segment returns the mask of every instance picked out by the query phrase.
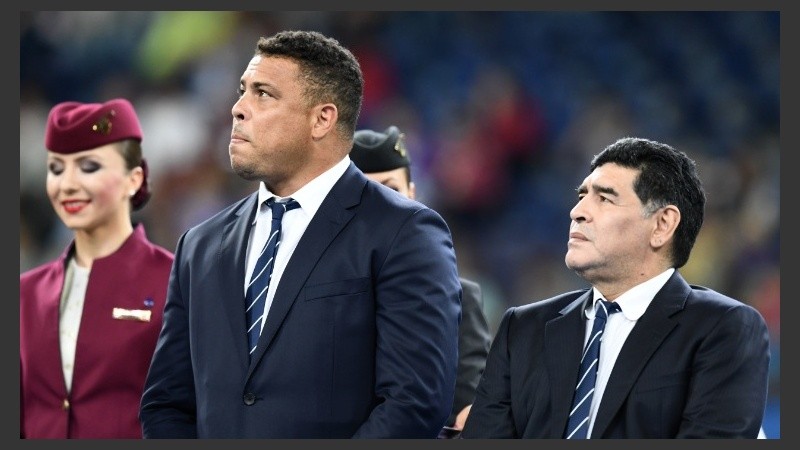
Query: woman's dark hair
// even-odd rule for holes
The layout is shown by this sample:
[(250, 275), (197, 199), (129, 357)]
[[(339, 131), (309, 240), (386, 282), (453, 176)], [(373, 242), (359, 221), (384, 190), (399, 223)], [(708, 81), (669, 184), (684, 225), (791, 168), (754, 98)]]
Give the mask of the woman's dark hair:
[(141, 166), (143, 170), (143, 180), (142, 184), (135, 194), (131, 198), (132, 211), (137, 211), (144, 207), (149, 200), (152, 194), (149, 188), (149, 171), (146, 160), (142, 157), (142, 149), (140, 141), (133, 139), (128, 139), (119, 142), (118, 150), (125, 162), (127, 170), (131, 170), (137, 167)]

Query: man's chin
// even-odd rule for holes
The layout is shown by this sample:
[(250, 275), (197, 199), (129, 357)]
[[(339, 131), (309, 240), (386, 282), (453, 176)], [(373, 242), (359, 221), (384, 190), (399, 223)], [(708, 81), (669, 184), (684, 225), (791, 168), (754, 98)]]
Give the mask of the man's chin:
[(565, 258), (565, 263), (567, 268), (575, 272), (579, 275), (582, 275), (585, 271), (589, 269), (589, 265), (587, 263), (580, 261), (576, 258), (572, 257), (568, 254)]
[(255, 172), (248, 168), (238, 166), (232, 162), (231, 165), (232, 170), (241, 178), (248, 181), (256, 181), (259, 179)]

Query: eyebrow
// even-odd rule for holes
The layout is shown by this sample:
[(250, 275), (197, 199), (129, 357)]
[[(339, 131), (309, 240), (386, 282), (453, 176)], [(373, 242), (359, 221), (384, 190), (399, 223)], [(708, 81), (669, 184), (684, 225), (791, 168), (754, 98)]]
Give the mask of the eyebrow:
[(52, 155), (48, 156), (48, 161), (56, 161), (63, 162), (71, 159), (78, 163), (89, 159), (94, 160), (101, 159), (101, 157), (95, 153), (91, 153), (74, 158), (68, 158), (60, 156)]
[[(596, 184), (592, 184), (593, 190), (603, 194), (613, 195), (618, 197), (619, 193), (615, 189), (611, 187), (603, 186)], [(588, 192), (588, 188), (584, 185), (581, 185), (576, 188), (576, 192), (579, 194)]]
[(382, 184), (386, 184), (387, 182), (394, 181), (402, 185), (402, 180), (398, 179), (397, 177), (392, 175), (387, 175), (389, 176), (382, 177), (378, 180), (376, 180)]
[[(259, 81), (254, 81), (250, 83), (249, 87), (252, 89), (259, 89), (263, 87), (269, 87), (273, 88), (275, 87), (271, 84), (267, 82)], [(240, 80), (240, 88), (246, 88), (248, 87), (247, 83), (243, 80)]]

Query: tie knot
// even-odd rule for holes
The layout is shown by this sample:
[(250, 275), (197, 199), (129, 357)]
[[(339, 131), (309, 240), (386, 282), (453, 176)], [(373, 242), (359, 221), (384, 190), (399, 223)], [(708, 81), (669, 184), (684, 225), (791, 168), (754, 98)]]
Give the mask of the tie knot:
[(615, 302), (610, 302), (602, 299), (597, 302), (595, 313), (595, 317), (605, 319), (610, 315), (617, 312), (620, 312), (621, 310), (620, 306)]
[(290, 197), (284, 201), (277, 202), (274, 197), (267, 200), (266, 204), (271, 208), (272, 212), (272, 216), (273, 220), (281, 220), (284, 213), (287, 211), (300, 207), (300, 203)]

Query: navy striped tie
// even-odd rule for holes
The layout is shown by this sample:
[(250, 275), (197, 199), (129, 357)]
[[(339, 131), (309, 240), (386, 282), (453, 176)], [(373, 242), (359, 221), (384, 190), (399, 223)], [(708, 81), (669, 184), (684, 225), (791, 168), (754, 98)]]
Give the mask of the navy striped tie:
[(281, 221), (285, 212), (300, 207), (299, 203), (291, 198), (284, 202), (276, 202), (273, 197), (265, 203), (272, 209), (272, 218), (270, 235), (255, 264), (246, 292), (246, 317), (249, 348), (249, 354), (252, 355), (257, 346), (257, 342), (262, 329), (262, 321), (265, 317), (264, 308), (278, 246), (281, 239)]
[(586, 439), (589, 427), (590, 409), (594, 392), (600, 348), (603, 332), (608, 315), (621, 311), (617, 303), (601, 300), (597, 302), (594, 323), (581, 360), (579, 375), (568, 423), (565, 434), (565, 439)]

